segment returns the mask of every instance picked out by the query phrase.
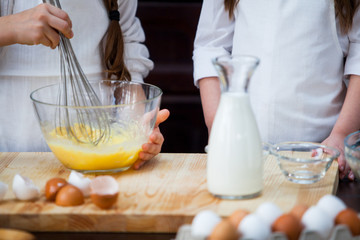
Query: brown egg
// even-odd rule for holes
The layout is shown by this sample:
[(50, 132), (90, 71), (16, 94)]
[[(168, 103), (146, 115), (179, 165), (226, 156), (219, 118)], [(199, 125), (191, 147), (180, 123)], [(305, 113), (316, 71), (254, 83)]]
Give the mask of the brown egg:
[(235, 211), (228, 217), (228, 221), (229, 219), (230, 223), (232, 223), (235, 228), (237, 228), (244, 217), (250, 213), (246, 210), (240, 209)]
[(90, 184), (91, 194), (91, 198), (94, 204), (103, 209), (109, 209), (115, 204), (117, 200), (119, 190), (118, 189), (118, 184), (116, 180), (112, 177), (110, 176), (100, 176), (93, 179)]
[(58, 205), (63, 206), (75, 206), (80, 205), (84, 203), (84, 197), (82, 192), (76, 187), (72, 185), (68, 184), (67, 185), (61, 188), (57, 194), (55, 199), (55, 203)]
[(215, 226), (211, 234), (208, 239), (209, 240), (237, 240), (239, 237), (239, 233), (238, 235), (237, 229), (230, 221), (226, 220), (223, 220)]
[(65, 179), (61, 178), (53, 178), (49, 180), (48, 180), (45, 187), (45, 193), (46, 199), (50, 201), (54, 201), (59, 190), (66, 185), (67, 185), (67, 181)]
[(351, 232), (353, 236), (357, 236), (360, 235), (360, 220), (357, 214), (357, 212), (352, 209), (348, 208), (347, 208), (338, 213), (335, 219), (335, 223), (336, 225), (341, 224), (347, 225)]
[(301, 204), (297, 204), (299, 205), (296, 205), (291, 209), (290, 214), (292, 214), (294, 216), (301, 222), (301, 220), (303, 215), (309, 207), (307, 205)]
[(282, 215), (276, 219), (272, 226), (272, 231), (275, 232), (281, 232), (285, 234), (289, 240), (297, 240), (299, 237), (302, 230), (302, 226), (300, 220), (291, 214), (284, 214)]

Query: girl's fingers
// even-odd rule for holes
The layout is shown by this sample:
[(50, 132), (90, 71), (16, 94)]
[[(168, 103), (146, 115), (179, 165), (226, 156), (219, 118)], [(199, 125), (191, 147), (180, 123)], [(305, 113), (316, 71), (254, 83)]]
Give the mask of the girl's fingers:
[(54, 6), (49, 4), (45, 4), (46, 8), (47, 8), (48, 12), (56, 17), (61, 19), (67, 22), (70, 28), (72, 28), (72, 22), (70, 18), (66, 12)]
[(51, 27), (61, 32), (64, 36), (68, 38), (72, 38), (73, 37), (73, 33), (68, 22), (65, 21), (56, 17), (52, 16), (49, 17), (49, 22), (48, 22)]
[(170, 113), (167, 109), (160, 110), (157, 116), (155, 127), (149, 138), (150, 142), (142, 145), (142, 150), (139, 154), (139, 159), (134, 163), (133, 168), (137, 170), (138, 169), (149, 160), (153, 158), (155, 156), (161, 151), (162, 143), (164, 142), (164, 138), (160, 131), (158, 125), (163, 122), (169, 117)]
[(340, 178), (341, 179), (345, 178), (348, 175), (350, 171), (351, 170), (349, 166), (346, 162), (344, 158), (340, 156), (338, 162), (339, 162)]
[(133, 168), (133, 169), (137, 170), (146, 162), (144, 161), (138, 160), (134, 163)]
[(342, 176), (345, 172), (346, 168), (345, 170), (346, 166), (346, 162), (344, 158), (342, 153), (340, 153), (340, 156), (338, 158), (338, 166), (339, 164), (338, 168), (339, 166), (340, 177), (342, 177)]
[(348, 178), (352, 181), (356, 180), (355, 179), (355, 177), (352, 171), (350, 171), (349, 175), (348, 173)]
[(344, 174), (343, 178), (344, 178), (349, 175), (349, 174), (351, 170), (349, 165), (347, 163), (345, 166), (345, 169), (343, 173)]
[(53, 48), (52, 47), (52, 43), (50, 39), (48, 39), (45, 35), (39, 39), (36, 40), (35, 44), (41, 44), (45, 46)]
[(146, 143), (142, 145), (142, 152), (149, 153), (155, 155), (159, 153), (160, 153), (161, 149), (161, 146), (163, 145), (150, 143)]
[(159, 111), (157, 117), (156, 121), (155, 126), (156, 127), (161, 123), (165, 121), (169, 116), (170, 114), (169, 110), (165, 109), (163, 109)]
[(153, 158), (156, 154), (154, 154), (147, 152), (140, 152), (139, 155), (139, 160), (142, 161), (147, 161)]
[(338, 161), (338, 166), (339, 164), (338, 168), (339, 166), (339, 171), (340, 173), (344, 172), (345, 168), (345, 163), (344, 163), (339, 160)]
[(48, 24), (53, 28), (59, 31), (64, 34), (64, 36), (68, 38), (72, 38), (73, 37), (72, 26), (71, 20), (69, 18), (67, 14), (63, 11), (53, 6), (49, 5), (48, 8), (50, 14), (48, 20)]
[(155, 144), (162, 145), (163, 141), (164, 143), (164, 138), (162, 134), (161, 135), (160, 131), (158, 127), (157, 128), (156, 127), (152, 133), (149, 138), (151, 142), (151, 143)]
[(46, 38), (51, 42), (51, 46), (49, 46), (53, 49), (57, 47), (55, 46), (58, 46), (60, 39), (60, 37), (58, 33), (52, 28), (48, 26), (44, 28), (44, 33)]
[(139, 159), (134, 163), (133, 167), (136, 171), (138, 169), (155, 156), (155, 154), (152, 154), (144, 152), (140, 152), (139, 155)]

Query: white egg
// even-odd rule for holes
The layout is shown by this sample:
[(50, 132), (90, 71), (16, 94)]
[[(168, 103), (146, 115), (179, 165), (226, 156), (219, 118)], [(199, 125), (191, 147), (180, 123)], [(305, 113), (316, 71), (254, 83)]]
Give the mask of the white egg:
[(238, 227), (238, 231), (244, 239), (263, 240), (268, 239), (271, 233), (271, 226), (259, 216), (256, 214), (249, 214), (243, 218)]
[(339, 198), (333, 195), (325, 195), (318, 201), (317, 206), (327, 213), (332, 219), (333, 220), (334, 220), (338, 213), (346, 208), (346, 206), (343, 201)]
[(4, 198), (8, 189), (8, 185), (0, 181), (0, 201)]
[(269, 225), (271, 226), (275, 220), (283, 214), (283, 212), (278, 206), (273, 203), (269, 202), (264, 202), (266, 203), (262, 203), (257, 209), (255, 213), (257, 215), (264, 221)]
[(222, 220), (220, 216), (217, 215), (217, 214), (210, 210), (206, 210), (199, 212), (194, 218), (192, 222), (191, 229), (191, 234), (193, 237), (200, 238), (205, 238), (209, 236), (216, 225)]
[(91, 179), (87, 178), (85, 178), (83, 174), (80, 173), (72, 170), (69, 176), (68, 183), (80, 189), (85, 197), (89, 197), (90, 195), (90, 187)]
[(17, 199), (22, 200), (32, 200), (39, 197), (40, 192), (38, 187), (34, 185), (34, 184), (31, 179), (28, 178), (20, 175), (21, 174), (16, 174), (13, 179), (13, 183), (12, 188), (15, 195)]
[(304, 214), (301, 221), (305, 228), (305, 230), (314, 231), (318, 233), (322, 238), (327, 239), (331, 231), (334, 224), (333, 220), (329, 217), (327, 213), (317, 206), (313, 206), (308, 209)]

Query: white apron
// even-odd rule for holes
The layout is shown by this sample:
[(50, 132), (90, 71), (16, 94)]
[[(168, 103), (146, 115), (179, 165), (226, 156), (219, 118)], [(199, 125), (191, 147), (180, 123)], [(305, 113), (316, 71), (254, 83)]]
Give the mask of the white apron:
[[(49, 150), (42, 136), (30, 98), (30, 93), (37, 88), (59, 81), (60, 67), (58, 50), (53, 50), (42, 45), (30, 46), (16, 44), (0, 48), (0, 152), (6, 152), (10, 151), (22, 152), (26, 151), (37, 152)], [(98, 80), (104, 78), (103, 58), (101, 48), (101, 42), (107, 30), (110, 20), (102, 0), (61, 0), (62, 7), (69, 15), (72, 20), (74, 36), (71, 40), (74, 50), (85, 74), (89, 80)], [(142, 81), (153, 67), (153, 63), (148, 57), (148, 50), (142, 43), (145, 37), (139, 21), (135, 16), (137, 1), (119, 0), (120, 22), (124, 37), (125, 61), (133, 81)], [(37, 6), (43, 0), (0, 0), (0, 14), (5, 15), (19, 12)]]
[(251, 80), (249, 90), (252, 105), (263, 141), (273, 143), (285, 141), (323, 141), (330, 133), (338, 117), (346, 92), (346, 88), (342, 80), (343, 74), (343, 55), (337, 35), (335, 15), (333, 0), (261, 0), (256, 1), (248, 0), (241, 0), (235, 12), (236, 21), (233, 48), (232, 54), (247, 54), (259, 57), (261, 61)]
[[(34, 152), (50, 151), (42, 135), (38, 121), (36, 118), (30, 95), (32, 91), (41, 87), (59, 82), (60, 67), (58, 50), (53, 50), (42, 45), (31, 46), (16, 44), (0, 48), (0, 143), (0, 152), (25, 152), (29, 151)], [(83, 67), (89, 80), (97, 80), (103, 78), (100, 53), (95, 53), (95, 51), (100, 51), (97, 45), (105, 33), (107, 28), (106, 24), (99, 26), (92, 27), (97, 34), (91, 34), (92, 39), (88, 41), (72, 41), (73, 46), (78, 56), (89, 59)], [(1, 0), (1, 14), (4, 15), (20, 12), (36, 6), (42, 2), (42, 0), (23, 1)], [(84, 11), (91, 11), (98, 12), (96, 16), (98, 21), (108, 23), (108, 18), (106, 11), (102, 11), (103, 6), (100, 1), (92, 1), (90, 6), (85, 0), (78, 3), (79, 7)], [(88, 32), (80, 31), (81, 24), (74, 24), (73, 31), (77, 33), (74, 39), (88, 39)], [(75, 16), (78, 8), (70, 9), (66, 9), (70, 16)], [(72, 6), (70, 0), (62, 2), (65, 7)], [(93, 8), (89, 9), (84, 9), (88, 5)], [(85, 62), (80, 57), (79, 62)], [(77, 23), (79, 19), (74, 19)]]

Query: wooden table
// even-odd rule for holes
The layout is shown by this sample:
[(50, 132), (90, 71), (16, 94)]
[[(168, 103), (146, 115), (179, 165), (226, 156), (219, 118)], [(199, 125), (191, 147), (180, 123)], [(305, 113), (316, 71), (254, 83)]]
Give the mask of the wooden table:
[[(109, 239), (114, 240), (114, 239), (121, 240), (166, 240), (174, 239), (176, 235), (175, 233), (157, 233), (153, 234), (145, 233), (84, 233), (66, 232), (68, 233), (60, 232), (32, 232), (38, 240), (47, 240), (45, 239), (61, 240), (65, 239), (74, 240), (80, 239), (93, 240), (103, 239), (105, 240)], [(357, 181), (352, 182), (348, 180), (342, 180), (339, 182), (338, 189), (336, 195), (342, 199), (348, 206), (354, 209), (358, 212), (360, 212), (360, 181), (356, 180)]]
[[(5, 202), (0, 203), (0, 226), (14, 227), (17, 220), (17, 225), (24, 224), (21, 228), (31, 231), (40, 239), (114, 239), (170, 239), (174, 237), (177, 228), (184, 223), (190, 223), (194, 215), (202, 209), (211, 209), (225, 217), (238, 208), (243, 208), (253, 211), (262, 201), (272, 201), (279, 205), (284, 211), (288, 211), (293, 205), (300, 202), (312, 205), (324, 194), (335, 192), (337, 185), (337, 163), (333, 164), (325, 178), (316, 184), (308, 185), (299, 185), (291, 183), (285, 180), (278, 169), (274, 159), (268, 159), (265, 164), (265, 186), (262, 196), (253, 200), (227, 201), (213, 198), (206, 190), (206, 154), (161, 154), (138, 171), (129, 171), (114, 175), (120, 185), (120, 193), (119, 200), (115, 208), (107, 211), (98, 210), (91, 202), (87, 201), (85, 205), (80, 207), (66, 208), (59, 207), (52, 203), (46, 202), (43, 196), (35, 202), (20, 202), (14, 199), (13, 193), (8, 193)], [(14, 174), (19, 173), (31, 177), (38, 186), (45, 185), (46, 180), (52, 177), (67, 177), (70, 171), (64, 168), (54, 157), (51, 153), (0, 153), (0, 180), (10, 183)], [(359, 211), (359, 183), (340, 182), (338, 192), (343, 200), (351, 207)], [(18, 214), (12, 214), (20, 208), (24, 217), (34, 217), (30, 223), (21, 222)], [(101, 227), (96, 227), (92, 222), (102, 220)], [(58, 225), (50, 222), (55, 220), (59, 221)], [(77, 223), (73, 227), (68, 222)], [(44, 230), (53, 232), (38, 232)], [(117, 220), (119, 224), (112, 224)]]

